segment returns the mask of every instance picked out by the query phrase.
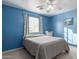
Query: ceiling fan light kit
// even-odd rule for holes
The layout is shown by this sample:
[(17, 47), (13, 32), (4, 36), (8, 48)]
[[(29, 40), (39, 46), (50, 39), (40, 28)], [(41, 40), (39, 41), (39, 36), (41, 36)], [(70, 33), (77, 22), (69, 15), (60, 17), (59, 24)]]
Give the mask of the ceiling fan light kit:
[(47, 12), (50, 12), (54, 10), (55, 8), (50, 5), (49, 6), (47, 9)]

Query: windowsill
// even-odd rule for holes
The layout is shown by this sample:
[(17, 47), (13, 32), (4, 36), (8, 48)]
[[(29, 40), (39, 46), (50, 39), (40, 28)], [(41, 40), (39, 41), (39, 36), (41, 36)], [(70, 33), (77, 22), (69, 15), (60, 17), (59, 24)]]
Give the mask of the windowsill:
[(31, 35), (26, 35), (25, 38), (34, 37), (43, 36), (45, 34), (29, 34)]

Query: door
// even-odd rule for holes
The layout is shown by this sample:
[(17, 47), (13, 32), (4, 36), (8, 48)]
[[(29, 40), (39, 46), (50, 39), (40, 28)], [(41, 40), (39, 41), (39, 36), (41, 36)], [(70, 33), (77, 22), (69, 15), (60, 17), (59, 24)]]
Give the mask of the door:
[(65, 27), (64, 28), (64, 38), (68, 43), (73, 45), (77, 45), (77, 34), (72, 32), (74, 31), (73, 30), (69, 28)]

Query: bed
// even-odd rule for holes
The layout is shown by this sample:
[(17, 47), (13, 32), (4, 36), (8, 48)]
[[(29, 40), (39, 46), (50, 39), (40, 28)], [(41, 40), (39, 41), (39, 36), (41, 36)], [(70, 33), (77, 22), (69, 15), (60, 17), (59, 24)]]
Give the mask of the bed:
[(23, 42), (24, 46), (29, 52), (31, 55), (35, 56), (35, 59), (50, 59), (54, 57), (63, 51), (63, 50), (68, 52), (69, 50), (69, 49), (68, 45), (64, 39), (59, 37), (45, 36), (37, 36), (39, 37), (35, 37), (25, 38)]

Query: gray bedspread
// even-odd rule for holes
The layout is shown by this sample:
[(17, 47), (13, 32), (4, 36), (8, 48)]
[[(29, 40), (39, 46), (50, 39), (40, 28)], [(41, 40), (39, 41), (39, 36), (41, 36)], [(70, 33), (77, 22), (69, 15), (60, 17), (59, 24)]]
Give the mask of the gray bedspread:
[(37, 37), (25, 38), (23, 44), (24, 42), (24, 46), (29, 52), (30, 54), (31, 52), (31, 55), (35, 56), (35, 59), (50, 59), (62, 52), (63, 50), (68, 51), (69, 51), (69, 49), (68, 45), (64, 39), (62, 38), (57, 37), (45, 36), (39, 36), (41, 37)]

